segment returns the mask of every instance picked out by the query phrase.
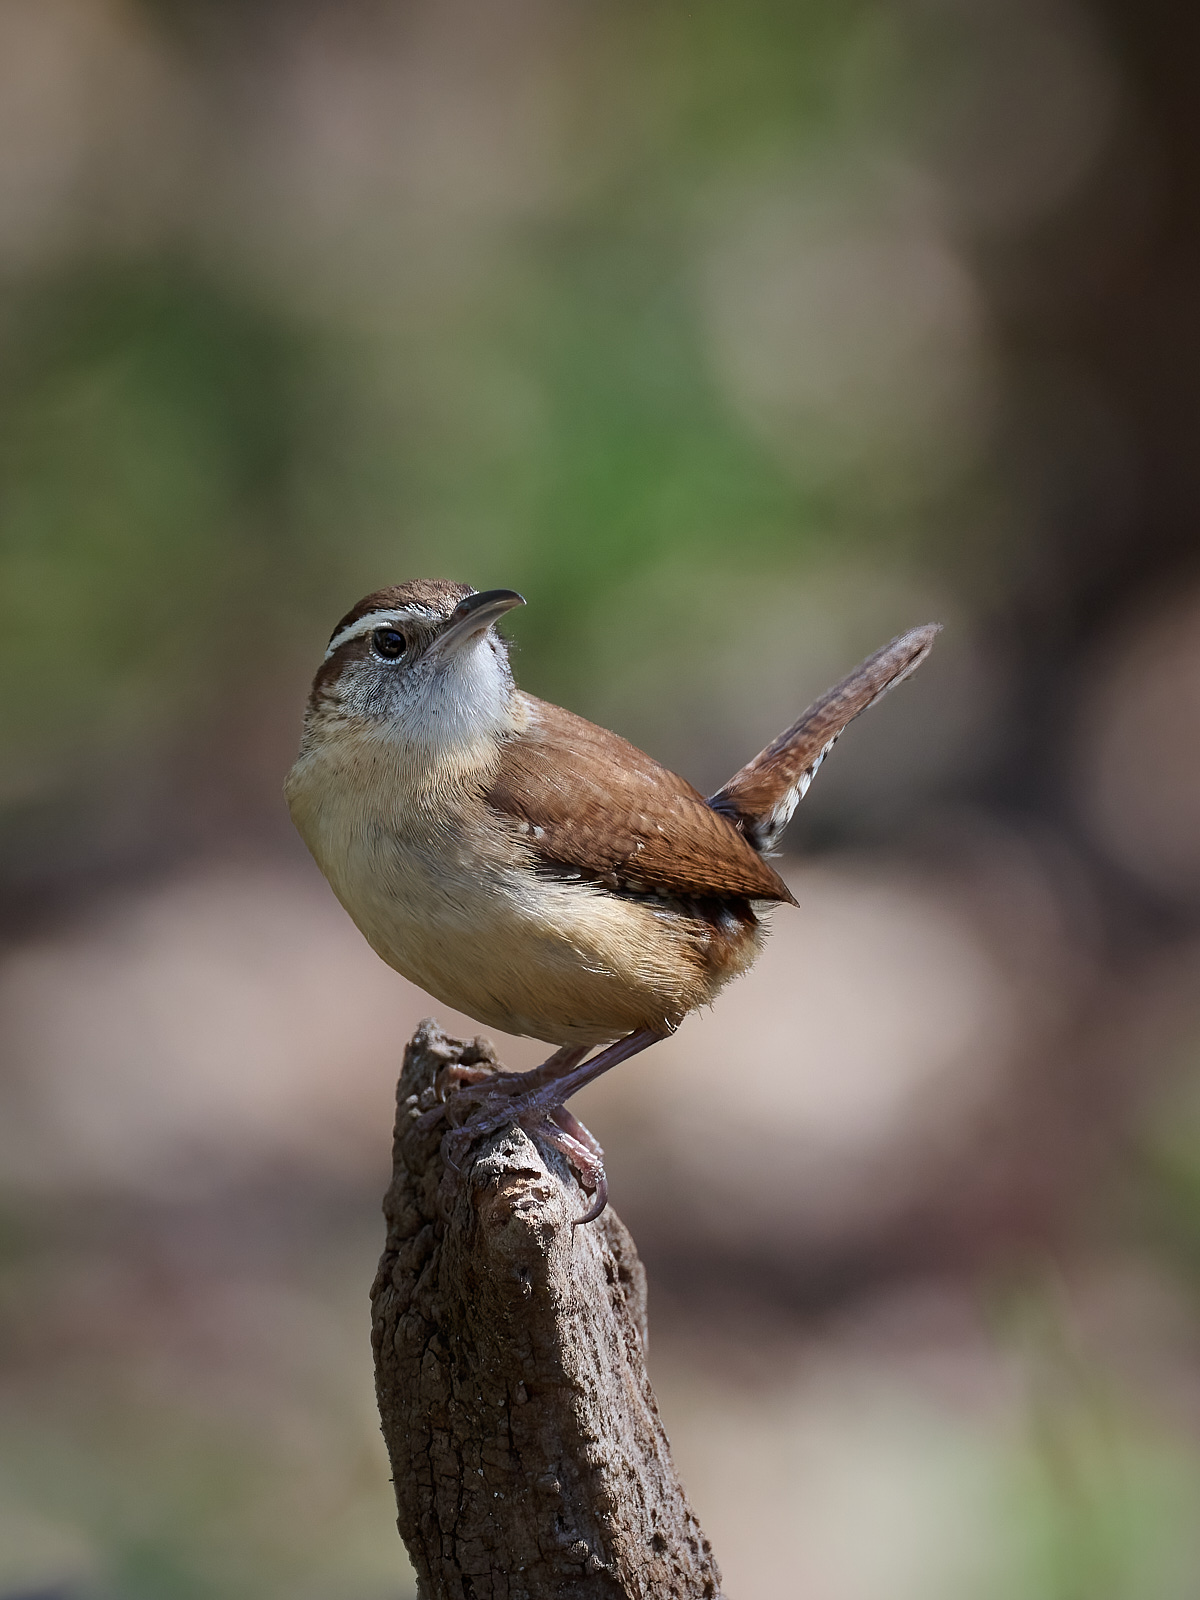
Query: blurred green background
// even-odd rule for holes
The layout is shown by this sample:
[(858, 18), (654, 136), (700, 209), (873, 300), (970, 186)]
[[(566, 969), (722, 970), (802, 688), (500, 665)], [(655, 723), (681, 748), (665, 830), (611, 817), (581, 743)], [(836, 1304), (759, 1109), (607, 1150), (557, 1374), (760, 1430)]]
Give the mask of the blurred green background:
[[(514, 659), (522, 685), (614, 727), (710, 790), (860, 657), (909, 625), (947, 624), (921, 676), (846, 736), (789, 830), (785, 867), (798, 899), (753, 978), (582, 1103), (651, 1272), (652, 1371), (685, 1481), (740, 1600), (1188, 1600), (1200, 1590), (1200, 735), (1200, 23), (1180, 7), (1119, 0), (751, 0), (739, 6), (463, 0), (0, 0), (0, 1600), (396, 1600), (411, 1593), (372, 1408), (366, 1309), (402, 1041), (432, 1004), (376, 963), (291, 835), (280, 797), (308, 681), (333, 622), (366, 590), (421, 574), (522, 590)], [(510, 1065), (531, 1064), (536, 1046), (500, 1040)]]

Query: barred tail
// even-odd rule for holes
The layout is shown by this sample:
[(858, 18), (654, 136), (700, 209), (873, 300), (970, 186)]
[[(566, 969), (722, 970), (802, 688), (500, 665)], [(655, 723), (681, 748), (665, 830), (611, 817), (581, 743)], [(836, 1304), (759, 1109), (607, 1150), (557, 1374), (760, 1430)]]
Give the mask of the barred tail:
[(769, 851), (787, 825), (822, 762), (848, 723), (915, 671), (928, 654), (942, 625), (930, 624), (911, 630), (873, 654), (809, 707), (801, 717), (707, 800), (708, 805), (737, 824), (749, 843), (762, 853)]

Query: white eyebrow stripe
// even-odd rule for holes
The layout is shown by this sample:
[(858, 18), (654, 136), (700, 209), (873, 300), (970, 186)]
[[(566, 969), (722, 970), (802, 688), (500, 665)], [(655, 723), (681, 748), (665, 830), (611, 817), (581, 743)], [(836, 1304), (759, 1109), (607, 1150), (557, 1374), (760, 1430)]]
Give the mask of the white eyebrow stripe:
[(433, 621), (443, 620), (441, 613), (429, 607), (414, 605), (406, 607), (379, 610), (367, 614), (338, 632), (330, 642), (323, 658), (327, 661), (345, 643), (374, 631), (377, 627), (399, 624), (416, 620)]

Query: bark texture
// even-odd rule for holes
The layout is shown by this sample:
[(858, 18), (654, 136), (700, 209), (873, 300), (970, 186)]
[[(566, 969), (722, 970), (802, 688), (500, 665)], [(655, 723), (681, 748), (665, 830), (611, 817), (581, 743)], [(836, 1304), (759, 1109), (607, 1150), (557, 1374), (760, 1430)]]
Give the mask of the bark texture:
[(436, 1102), (436, 1077), (446, 1067), (496, 1064), (490, 1045), (452, 1040), (426, 1021), (408, 1045), (398, 1095), (393, 1178), (385, 1202), (387, 1241), (372, 1296), (377, 1396), (394, 1478), (400, 1531), (428, 1600), (719, 1600), (721, 1574), (678, 1480), (645, 1369), (646, 1325), (645, 1276), (630, 1235), (610, 1209), (591, 1226), (572, 1226), (587, 1204), (563, 1159), (516, 1128), (505, 1129), (476, 1145), (456, 1189), (442, 1191), (441, 1127), (422, 1133), (416, 1120)]

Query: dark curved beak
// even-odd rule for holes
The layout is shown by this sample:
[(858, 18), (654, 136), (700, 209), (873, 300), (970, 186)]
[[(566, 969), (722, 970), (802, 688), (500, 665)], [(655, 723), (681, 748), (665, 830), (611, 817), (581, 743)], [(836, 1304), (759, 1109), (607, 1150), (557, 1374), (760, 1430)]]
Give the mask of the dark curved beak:
[(495, 589), (471, 594), (461, 600), (451, 615), (445, 630), (434, 642), (427, 654), (436, 658), (444, 659), (455, 653), (464, 645), (484, 633), (509, 610), (526, 602), (515, 590)]

